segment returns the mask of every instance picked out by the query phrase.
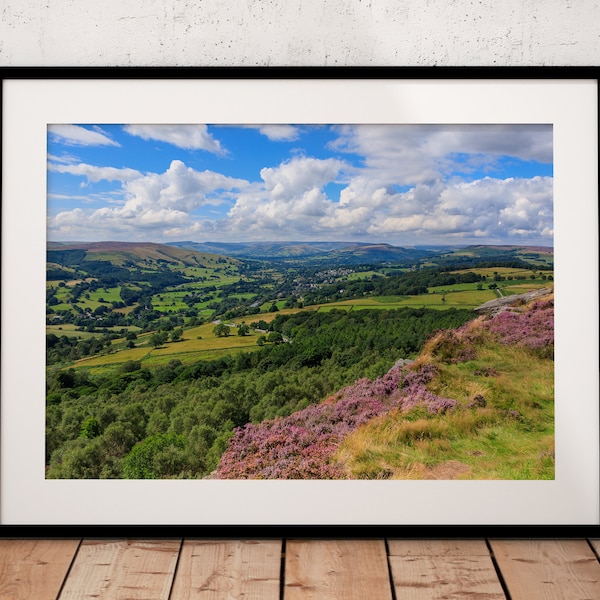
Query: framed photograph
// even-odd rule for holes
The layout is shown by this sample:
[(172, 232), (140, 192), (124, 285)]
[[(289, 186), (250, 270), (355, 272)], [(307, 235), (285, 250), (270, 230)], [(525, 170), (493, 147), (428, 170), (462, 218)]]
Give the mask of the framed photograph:
[(284, 527), (316, 532), (334, 528), (428, 531), (434, 528), (577, 527), (596, 531), (600, 523), (598, 349), (598, 69), (578, 69), (113, 69), (4, 69), (2, 75), (2, 385), (0, 441), (0, 525), (4, 528), (159, 528), (242, 530)]

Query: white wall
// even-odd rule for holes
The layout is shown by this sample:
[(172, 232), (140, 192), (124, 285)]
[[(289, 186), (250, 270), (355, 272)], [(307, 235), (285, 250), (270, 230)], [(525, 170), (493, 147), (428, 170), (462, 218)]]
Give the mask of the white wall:
[(600, 2), (596, 0), (3, 0), (0, 4), (0, 66), (153, 65), (245, 65), (440, 65), (600, 65)]

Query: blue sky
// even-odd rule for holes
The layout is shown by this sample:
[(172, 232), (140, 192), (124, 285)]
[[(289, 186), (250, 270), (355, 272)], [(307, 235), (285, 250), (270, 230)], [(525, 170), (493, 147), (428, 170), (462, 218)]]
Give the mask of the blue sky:
[(270, 125), (261, 126), (55, 124), (48, 127), (48, 240), (53, 241), (319, 241), (326, 240), (389, 243), (401, 246), (436, 244), (518, 244), (553, 245), (553, 165), (552, 126), (546, 125)]

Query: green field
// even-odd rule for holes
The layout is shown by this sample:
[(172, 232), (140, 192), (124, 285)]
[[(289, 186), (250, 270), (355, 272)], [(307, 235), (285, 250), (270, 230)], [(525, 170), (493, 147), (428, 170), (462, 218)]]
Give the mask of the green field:
[[(183, 340), (176, 342), (166, 342), (163, 348), (152, 348), (149, 343), (151, 333), (139, 335), (134, 348), (124, 348), (124, 340), (114, 342), (112, 353), (81, 359), (74, 366), (99, 367), (120, 364), (130, 360), (141, 360), (148, 366), (160, 364), (176, 358), (186, 363), (238, 351), (256, 348), (256, 341), (260, 333), (252, 332), (247, 336), (238, 336), (236, 327), (231, 327), (231, 336), (217, 338), (213, 333), (214, 323), (210, 323), (184, 330)], [(431, 288), (430, 293), (411, 296), (385, 296), (362, 298), (299, 308), (284, 308), (285, 300), (276, 301), (279, 311), (262, 313), (242, 318), (248, 323), (260, 320), (270, 322), (279, 314), (292, 314), (302, 310), (318, 310), (324, 312), (335, 310), (392, 310), (404, 307), (446, 309), (450, 308), (473, 309), (488, 301), (499, 297), (499, 293), (486, 287), (478, 291), (476, 283)], [(181, 301), (187, 291), (166, 291), (153, 297), (154, 307), (164, 312), (184, 310), (188, 306)], [(521, 293), (549, 284), (541, 281), (512, 281), (502, 288), (502, 295)], [(101, 335), (76, 330), (76, 326), (68, 324), (47, 326), (47, 332), (83, 339)], [(106, 298), (116, 288), (94, 292), (95, 296)], [(124, 329), (120, 327), (107, 328), (107, 333)], [(262, 305), (262, 310), (269, 310), (272, 302)], [(249, 300), (247, 295), (238, 294), (236, 298)], [(205, 316), (212, 314), (212, 310), (205, 310)], [(125, 328), (139, 331), (138, 327)], [(94, 302), (90, 296), (88, 303)]]
[(93, 337), (99, 338), (101, 334), (88, 332), (79, 330), (77, 325), (66, 323), (61, 325), (55, 324), (46, 326), (46, 334), (53, 334), (59, 337), (64, 335), (70, 338), (83, 339), (89, 339)]
[[(519, 268), (491, 267), (456, 270), (456, 273), (474, 272), (487, 278), (481, 282), (431, 287), (426, 294), (406, 296), (368, 296), (299, 308), (289, 308), (289, 291), (281, 292), (275, 280), (284, 281), (287, 272), (266, 263), (250, 277), (242, 274), (242, 262), (216, 255), (192, 253), (178, 249), (150, 246), (123, 252), (119, 250), (89, 253), (90, 259), (98, 262), (102, 260), (146, 272), (178, 272), (191, 280), (175, 286), (164, 286), (159, 293), (155, 287), (151, 300), (152, 308), (167, 319), (172, 315), (178, 315), (180, 324), (189, 321), (188, 309), (195, 308), (199, 317), (212, 320), (229, 308), (236, 305), (249, 308), (256, 298), (273, 297), (260, 306), (260, 313), (238, 318), (248, 323), (261, 320), (268, 323), (278, 315), (295, 313), (301, 310), (319, 310), (326, 313), (335, 310), (390, 310), (402, 308), (472, 309), (500, 296), (526, 292), (539, 287), (551, 287), (554, 283), (546, 279), (554, 272)], [(74, 366), (102, 368), (132, 360), (142, 360), (146, 365), (158, 364), (176, 358), (186, 362), (257, 347), (258, 333), (254, 332), (247, 336), (238, 336), (236, 327), (232, 327), (230, 336), (219, 338), (212, 333), (213, 323), (184, 330), (183, 339), (177, 342), (166, 342), (162, 348), (153, 348), (149, 342), (153, 332), (139, 333), (142, 329), (135, 326), (104, 328), (94, 333), (78, 330), (77, 325), (64, 323), (49, 314), (47, 333), (83, 340), (125, 330), (138, 332), (134, 348), (127, 348), (125, 337), (113, 341), (109, 350), (103, 350), (103, 354), (79, 360)], [(148, 283), (130, 283), (83, 292), (72, 306), (72, 288), (83, 281), (98, 284), (94, 277), (57, 284), (56, 280), (47, 284), (55, 290), (56, 303), (50, 306), (55, 311), (70, 311), (76, 321), (95, 328), (96, 321), (84, 315), (102, 306), (112, 310), (112, 303), (122, 302), (121, 292), (123, 288), (138, 291), (150, 288)], [(380, 269), (376, 267), (347, 274), (345, 268), (339, 271), (340, 279), (366, 280), (404, 273), (407, 268), (382, 265)], [(223, 291), (224, 286), (243, 282), (251, 283), (255, 275), (261, 282), (255, 289), (243, 286)], [(147, 331), (154, 326), (144, 321), (141, 312), (137, 319), (128, 321), (132, 324), (140, 323)], [(135, 308), (135, 304), (113, 310), (126, 316)], [(213, 304), (230, 299), (231, 305), (223, 304), (222, 310), (215, 311)], [(182, 300), (191, 294), (203, 302), (186, 303)], [(488, 288), (492, 282), (498, 286), (497, 290)], [(86, 274), (78, 270), (78, 275), (82, 278)], [(274, 303), (278, 310), (270, 313)], [(238, 288), (244, 292), (234, 293)]]
[[(151, 333), (138, 335), (135, 349), (119, 348), (123, 343), (114, 342), (115, 350), (109, 354), (82, 359), (75, 366), (97, 367), (123, 363), (129, 360), (141, 360), (148, 366), (176, 358), (185, 362), (210, 358), (216, 353), (221, 354), (256, 347), (257, 337), (262, 334), (253, 332), (246, 336), (237, 336), (237, 327), (231, 327), (231, 335), (226, 337), (216, 337), (213, 333), (214, 323), (207, 324), (184, 330), (183, 340), (176, 342), (166, 342), (163, 348), (152, 348), (149, 343)], [(446, 309), (453, 308), (472, 309), (499, 296), (494, 290), (484, 289), (480, 290), (474, 289), (475, 284), (458, 284), (455, 290), (447, 288), (445, 293), (433, 293), (411, 296), (385, 296), (355, 299), (311, 306), (302, 309), (296, 308), (283, 308), (285, 301), (277, 301), (280, 310), (242, 317), (248, 323), (260, 320), (270, 323), (278, 314), (291, 314), (304, 310), (318, 310), (324, 312), (335, 310), (392, 310), (405, 307)], [(168, 311), (169, 303), (182, 296), (185, 292), (165, 292), (159, 295), (163, 298), (163, 303), (154, 305)], [(262, 308), (267, 311), (272, 303), (266, 303)], [(526, 288), (532, 289), (531, 283)], [(466, 286), (472, 289), (461, 289)], [(60, 326), (52, 326), (54, 330)]]
[(135, 326), (119, 326), (103, 328), (100, 330), (95, 332), (81, 331), (77, 325), (69, 323), (62, 324), (54, 324), (46, 326), (46, 334), (54, 334), (59, 337), (63, 335), (81, 339), (89, 339), (93, 337), (97, 338), (102, 336), (105, 333), (119, 333), (123, 330), (136, 332), (140, 331), (140, 328)]
[(213, 332), (214, 324), (210, 323), (184, 330), (183, 340), (176, 342), (167, 341), (162, 347), (154, 348), (149, 344), (151, 333), (139, 335), (134, 348), (121, 349), (110, 353), (83, 359), (76, 362), (74, 366), (79, 367), (94, 367), (121, 364), (130, 360), (141, 361), (147, 366), (165, 363), (176, 358), (185, 362), (191, 362), (202, 359), (213, 358), (215, 354), (220, 355), (243, 349), (252, 349), (257, 347), (256, 342), (260, 334), (252, 332), (246, 336), (237, 336), (237, 327), (231, 327), (231, 335), (224, 337), (216, 337)]
[(369, 280), (375, 277), (381, 277), (381, 272), (372, 270), (370, 271), (361, 271), (352, 273), (347, 276), (347, 281), (356, 281)]
[[(534, 271), (531, 269), (504, 267), (475, 267), (473, 268), (454, 271), (454, 273), (465, 273), (472, 272), (476, 274), (485, 276), (492, 279), (495, 274), (508, 278), (509, 277), (524, 277), (529, 280)], [(555, 274), (553, 272), (544, 270), (543, 272), (546, 276)]]
[(152, 305), (154, 309), (163, 312), (174, 312), (184, 311), (189, 307), (182, 300), (184, 296), (188, 295), (188, 291), (165, 291), (154, 295), (152, 298)]
[(320, 309), (345, 308), (352, 307), (356, 309), (385, 309), (390, 310), (404, 307), (419, 308), (423, 307), (444, 309), (453, 307), (458, 308), (474, 308), (499, 296), (493, 291), (488, 289), (480, 290), (472, 289), (466, 290), (449, 291), (445, 293), (432, 293), (410, 296), (386, 296), (348, 300), (322, 305)]
[(89, 299), (90, 301), (100, 303), (101, 298), (105, 303), (116, 302), (121, 301), (120, 291), (121, 287), (111, 287), (109, 288), (103, 288), (89, 293), (90, 298)]

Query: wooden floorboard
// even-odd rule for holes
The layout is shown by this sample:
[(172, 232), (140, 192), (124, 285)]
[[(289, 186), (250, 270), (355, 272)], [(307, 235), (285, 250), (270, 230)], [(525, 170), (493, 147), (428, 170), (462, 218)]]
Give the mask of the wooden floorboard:
[(330, 600), (342, 599), (347, 600), (392, 600), (392, 595), (384, 540), (307, 540), (298, 541), (290, 540), (286, 546), (285, 577), (284, 600), (305, 600), (309, 599)]
[(490, 544), (512, 600), (585, 600), (600, 599), (600, 563), (586, 540), (492, 540)]
[(180, 540), (84, 540), (79, 548), (78, 552), (58, 600), (94, 600), (106, 598), (112, 600), (169, 600), (169, 598), (181, 545)]
[(172, 540), (16, 540), (0, 539), (0, 600), (231, 600), (243, 598), (247, 600), (444, 600), (468, 598), (479, 600), (600, 600), (600, 540), (408, 540), (404, 539), (348, 540), (211, 540), (200, 539)]
[(0, 540), (0, 600), (56, 600), (67, 575), (80, 543), (80, 540)]
[(246, 600), (279, 600), (282, 553), (282, 540), (268, 541), (220, 541), (186, 540), (183, 545), (171, 597), (174, 600), (214, 600), (242, 598)]
[(453, 598), (476, 598), (490, 600), (505, 600), (505, 595), (497, 575), (486, 544), (483, 540), (451, 541), (389, 540), (389, 558), (396, 598), (406, 600), (443, 600)]

